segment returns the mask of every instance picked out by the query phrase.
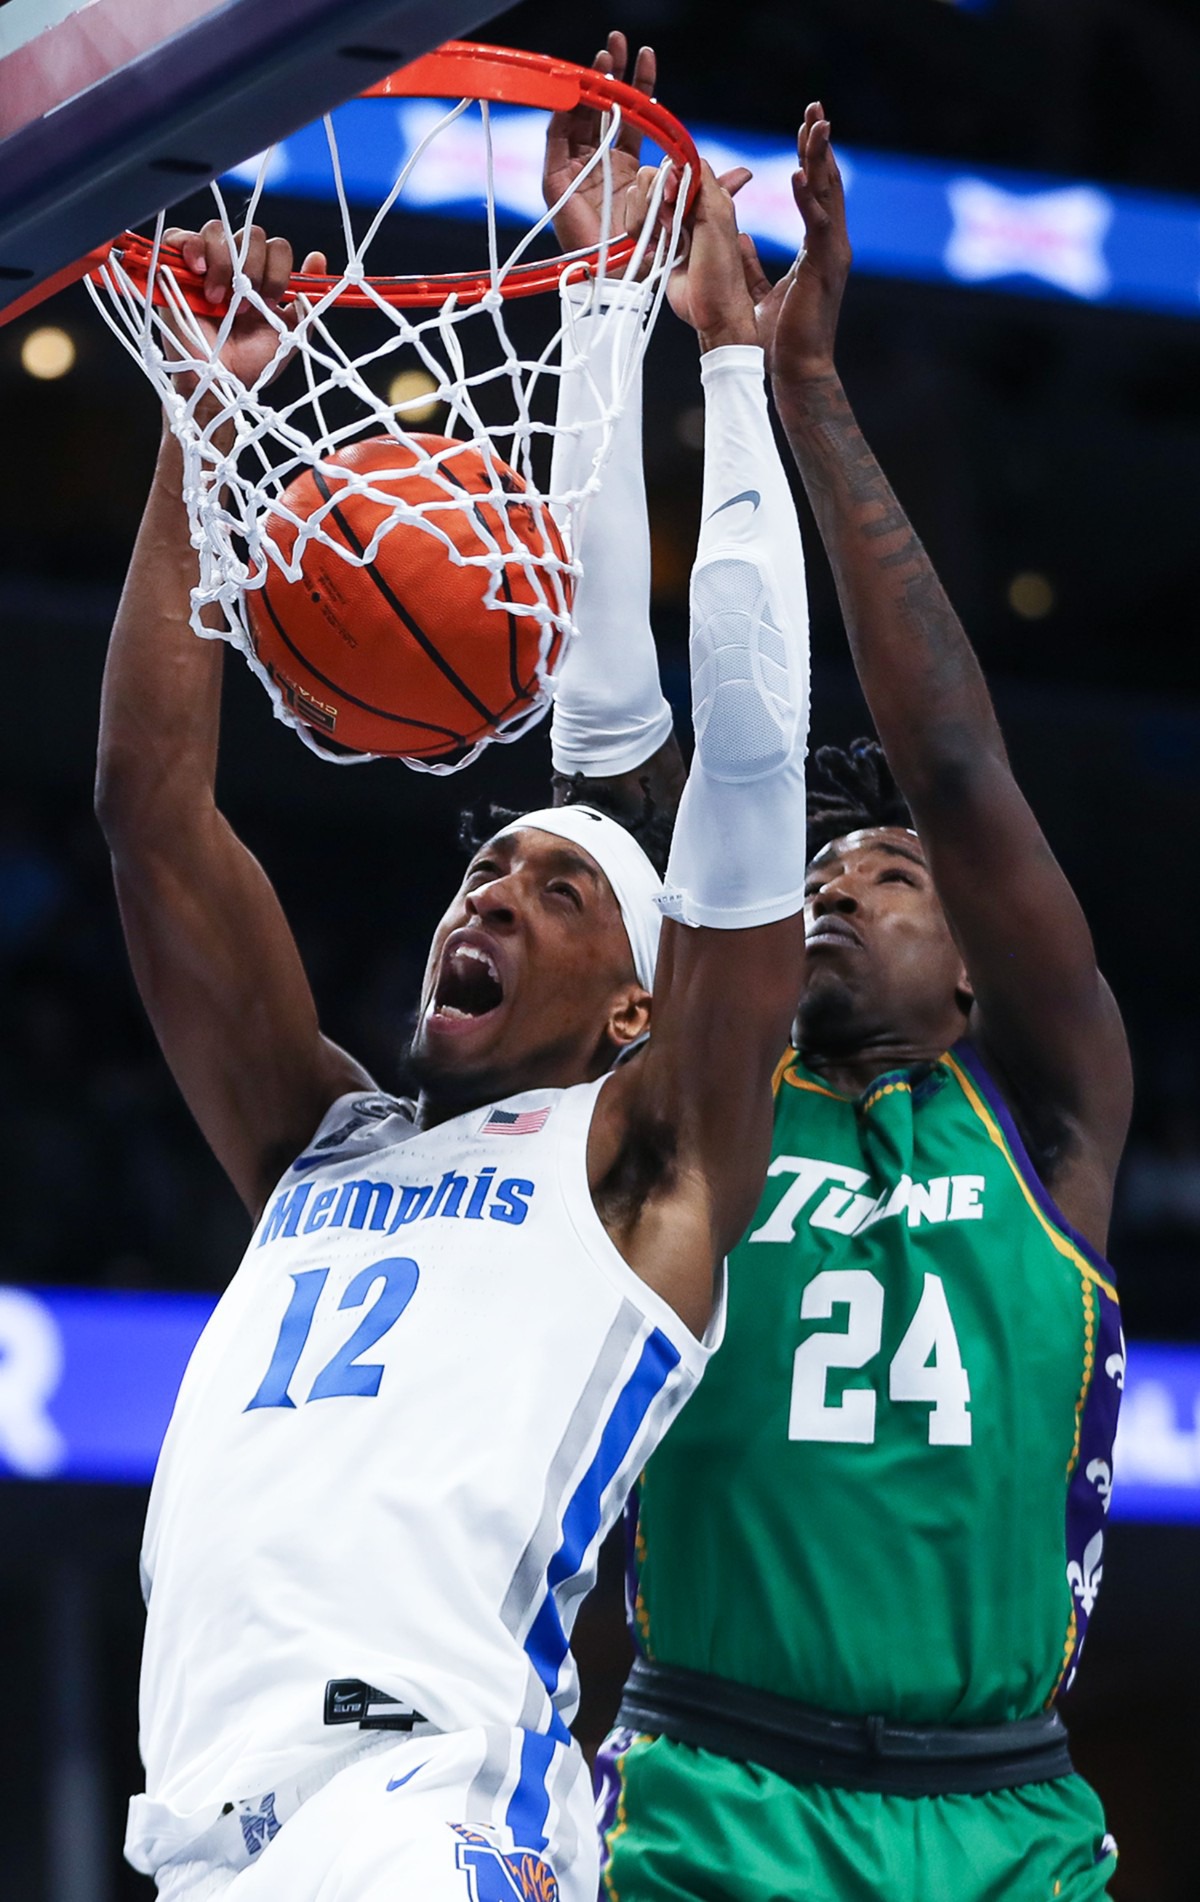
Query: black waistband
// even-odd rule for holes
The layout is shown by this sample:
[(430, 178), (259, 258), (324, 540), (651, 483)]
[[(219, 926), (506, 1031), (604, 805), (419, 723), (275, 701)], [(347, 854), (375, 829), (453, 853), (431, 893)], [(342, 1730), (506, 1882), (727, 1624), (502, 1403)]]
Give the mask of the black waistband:
[(358, 1680), (331, 1680), (325, 1685), (324, 1724), (329, 1725), (355, 1724), (362, 1730), (394, 1730), (411, 1733), (414, 1727), (427, 1721), (413, 1706)]
[(972, 1794), (1050, 1780), (1072, 1773), (1066, 1729), (1057, 1711), (1049, 1710), (1029, 1719), (982, 1727), (902, 1726), (875, 1716), (854, 1718), (836, 1715), (716, 1677), (640, 1659), (635, 1662), (618, 1713), (617, 1724), (764, 1767), (797, 1784), (817, 1783), (848, 1789), (903, 1795)]

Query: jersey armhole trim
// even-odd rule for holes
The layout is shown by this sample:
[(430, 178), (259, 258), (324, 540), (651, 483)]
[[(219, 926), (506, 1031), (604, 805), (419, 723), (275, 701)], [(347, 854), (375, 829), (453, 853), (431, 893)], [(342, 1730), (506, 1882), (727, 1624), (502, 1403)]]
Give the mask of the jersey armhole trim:
[(698, 1379), (724, 1336), (728, 1264), (721, 1263), (711, 1318), (703, 1336), (698, 1338), (666, 1300), (629, 1265), (606, 1230), (596, 1210), (587, 1176), (587, 1141), (600, 1090), (611, 1080), (611, 1071), (595, 1083), (563, 1092), (565, 1110), (572, 1119), (578, 1142), (560, 1145), (557, 1168), (563, 1205), (590, 1263), (609, 1280), (620, 1294), (635, 1305), (648, 1324), (659, 1329), (677, 1351), (692, 1380)]
[(1119, 1299), (1110, 1266), (1065, 1219), (1034, 1170), (1009, 1111), (999, 1100), (995, 1084), (985, 1071), (977, 1053), (962, 1042), (941, 1058), (958, 1082), (968, 1102), (1007, 1163), (1029, 1207), (1058, 1253), (1074, 1265), (1082, 1276), (1115, 1303)]

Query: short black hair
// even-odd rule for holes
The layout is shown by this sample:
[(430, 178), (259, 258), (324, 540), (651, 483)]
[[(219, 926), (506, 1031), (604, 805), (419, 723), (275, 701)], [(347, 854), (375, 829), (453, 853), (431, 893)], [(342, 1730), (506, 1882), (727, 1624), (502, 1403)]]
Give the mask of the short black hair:
[[(675, 816), (654, 798), (647, 778), (641, 779), (642, 805), (640, 812), (631, 818), (627, 803), (600, 782), (586, 779), (581, 773), (570, 776), (554, 773), (552, 784), (561, 805), (584, 804), (622, 825), (638, 843), (661, 878), (665, 874)], [(473, 852), (499, 831), (521, 821), (522, 813), (491, 802), (465, 809), (460, 817), (459, 840), (465, 850)]]
[[(861, 736), (846, 747), (822, 746), (810, 756), (807, 847), (809, 861), (829, 843), (853, 831), (884, 826), (912, 828), (912, 815), (894, 780), (879, 741)], [(661, 878), (665, 873), (676, 815), (653, 798), (648, 779), (641, 780), (642, 810), (631, 819), (628, 804), (599, 781), (554, 773), (552, 784), (561, 804), (587, 804), (625, 827), (645, 852)], [(472, 853), (500, 830), (521, 820), (521, 812), (491, 802), (464, 809), (460, 817), (459, 844)]]
[(909, 807), (897, 787), (881, 745), (875, 738), (859, 737), (846, 747), (822, 746), (812, 754), (808, 775), (807, 853), (810, 861), (826, 846), (854, 831), (880, 827), (913, 828)]

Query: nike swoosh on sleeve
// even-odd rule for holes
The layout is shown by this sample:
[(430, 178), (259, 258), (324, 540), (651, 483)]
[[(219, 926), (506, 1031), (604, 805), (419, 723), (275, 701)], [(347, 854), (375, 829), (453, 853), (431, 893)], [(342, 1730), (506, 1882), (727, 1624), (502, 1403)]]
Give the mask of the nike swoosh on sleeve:
[(757, 510), (761, 501), (761, 496), (759, 491), (751, 489), (740, 493), (726, 501), (711, 512), (709, 519), (729, 508), (743, 502), (749, 502), (753, 510)]

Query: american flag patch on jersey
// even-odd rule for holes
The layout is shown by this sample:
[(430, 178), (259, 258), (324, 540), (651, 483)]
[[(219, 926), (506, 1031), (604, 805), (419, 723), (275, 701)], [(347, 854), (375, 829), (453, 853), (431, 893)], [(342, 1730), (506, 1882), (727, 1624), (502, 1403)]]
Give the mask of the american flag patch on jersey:
[(521, 1136), (536, 1133), (543, 1128), (551, 1113), (552, 1105), (519, 1112), (498, 1108), (491, 1110), (479, 1133), (486, 1135), (508, 1135)]

